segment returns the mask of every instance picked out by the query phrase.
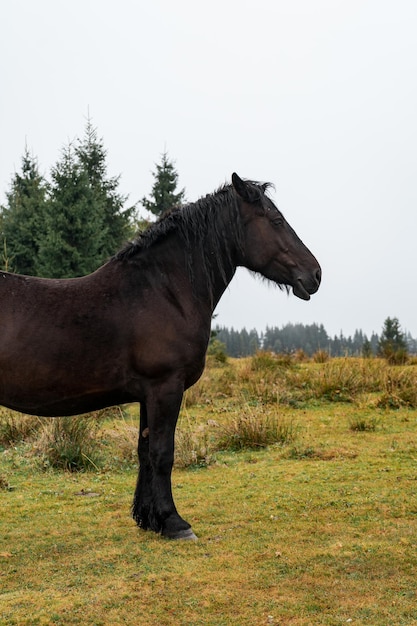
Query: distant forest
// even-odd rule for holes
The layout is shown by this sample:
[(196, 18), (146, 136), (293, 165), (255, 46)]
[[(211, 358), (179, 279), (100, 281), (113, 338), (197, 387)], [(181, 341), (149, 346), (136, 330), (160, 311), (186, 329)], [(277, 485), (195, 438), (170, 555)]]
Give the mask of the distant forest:
[[(371, 355), (377, 355), (380, 336), (374, 332), (369, 339), (361, 330), (356, 330), (353, 336), (345, 337), (341, 331), (339, 336), (330, 337), (322, 324), (314, 324), (306, 325), (289, 323), (282, 327), (267, 327), (265, 331), (260, 333), (255, 328), (249, 331), (245, 328), (238, 330), (217, 326), (214, 331), (215, 337), (225, 345), (227, 354), (232, 357), (242, 357), (251, 355), (260, 349), (271, 351), (277, 353), (293, 353), (302, 349), (309, 357), (320, 350), (326, 350), (330, 356), (361, 356), (365, 353)], [(412, 338), (410, 334), (406, 332), (405, 336), (408, 352), (412, 354), (417, 354), (417, 339)]]

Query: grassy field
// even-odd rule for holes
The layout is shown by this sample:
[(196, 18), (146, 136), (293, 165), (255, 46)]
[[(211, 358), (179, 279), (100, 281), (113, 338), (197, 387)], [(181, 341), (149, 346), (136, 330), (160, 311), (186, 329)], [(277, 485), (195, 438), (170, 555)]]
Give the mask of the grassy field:
[[(259, 355), (252, 359), (209, 367), (199, 385), (188, 393), (180, 423), (179, 449), (173, 484), (177, 506), (199, 537), (199, 542), (172, 542), (138, 529), (129, 514), (136, 476), (133, 460), (132, 414), (114, 419), (104, 418), (96, 435), (101, 447), (101, 464), (85, 472), (62, 472), (47, 464), (33, 433), (0, 448), (0, 624), (108, 625), (113, 624), (175, 626), (368, 624), (374, 626), (417, 624), (416, 572), (417, 568), (417, 454), (416, 365), (393, 368), (378, 360), (338, 359), (323, 363), (301, 362)], [(277, 443), (249, 443), (256, 432), (255, 422), (268, 433), (275, 433)]]

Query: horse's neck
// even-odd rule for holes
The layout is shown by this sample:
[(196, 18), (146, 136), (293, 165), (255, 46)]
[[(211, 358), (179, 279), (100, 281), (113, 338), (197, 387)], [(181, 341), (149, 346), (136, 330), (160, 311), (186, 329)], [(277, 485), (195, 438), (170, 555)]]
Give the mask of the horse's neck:
[[(204, 240), (192, 242), (186, 251), (184, 241), (174, 235), (166, 239), (166, 245), (161, 245), (155, 258), (160, 266), (165, 266), (168, 279), (183, 285), (183, 291), (186, 298), (190, 295), (202, 306), (207, 306), (212, 312), (232, 279), (236, 270), (236, 263), (232, 260), (233, 256), (225, 261), (221, 256), (213, 254), (204, 244)], [(181, 289), (178, 296), (181, 297)]]

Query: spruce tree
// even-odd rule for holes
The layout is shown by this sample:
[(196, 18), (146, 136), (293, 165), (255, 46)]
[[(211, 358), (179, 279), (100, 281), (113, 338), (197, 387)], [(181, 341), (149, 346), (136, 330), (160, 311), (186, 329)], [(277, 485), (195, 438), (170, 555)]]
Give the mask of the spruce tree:
[(0, 235), (1, 250), (0, 265), (5, 269), (23, 274), (32, 275), (36, 273), (36, 258), (38, 254), (39, 244), (44, 232), (44, 217), (47, 195), (47, 183), (40, 173), (36, 159), (32, 156), (26, 147), (22, 160), (21, 173), (15, 173), (12, 179), (10, 189), (6, 194), (7, 204), (1, 208)]
[(174, 162), (170, 160), (166, 151), (162, 155), (160, 164), (156, 164), (156, 171), (153, 172), (154, 182), (149, 199), (145, 197), (140, 201), (143, 207), (159, 217), (167, 210), (184, 202), (185, 196), (185, 188), (176, 193), (178, 182), (178, 174), (174, 166)]
[(378, 354), (382, 356), (392, 363), (403, 363), (407, 358), (407, 344), (405, 335), (402, 331), (398, 318), (392, 318), (388, 317), (384, 322), (383, 328), (378, 343)]
[(126, 198), (118, 192), (119, 177), (108, 177), (107, 172), (106, 153), (102, 140), (98, 138), (96, 130), (88, 119), (83, 139), (76, 141), (74, 145), (70, 144), (63, 149), (61, 158), (52, 170), (49, 200), (46, 206), (45, 235), (40, 243), (36, 267), (38, 275), (54, 277), (74, 277), (84, 275), (95, 270), (121, 247), (130, 234), (131, 222), (135, 207), (124, 209)]
[(46, 206), (45, 227), (45, 236), (39, 244), (39, 252), (37, 260), (37, 275), (57, 278), (82, 276), (96, 269), (102, 261), (102, 251), (107, 231), (103, 218), (104, 210), (103, 202), (97, 202), (93, 188), (90, 184), (87, 172), (77, 160), (72, 145), (63, 148), (61, 159), (52, 170), (51, 177), (50, 197)]
[(79, 166), (87, 176), (89, 186), (92, 190), (95, 204), (100, 207), (101, 217), (106, 234), (102, 241), (101, 254), (102, 261), (115, 253), (129, 236), (133, 217), (135, 212), (135, 206), (124, 208), (127, 198), (118, 192), (120, 177), (108, 177), (106, 160), (107, 156), (102, 139), (98, 138), (97, 130), (93, 127), (92, 122), (88, 118), (83, 139), (78, 141), (74, 149)]
[(362, 347), (362, 354), (363, 358), (371, 358), (372, 356), (372, 349), (371, 342), (366, 338), (365, 337)]
[(136, 207), (124, 208), (126, 198), (118, 192), (119, 177), (107, 177), (106, 153), (102, 140), (98, 139), (96, 131), (88, 119), (83, 139), (76, 141), (75, 146), (69, 145), (63, 149), (61, 158), (51, 172), (51, 184), (40, 175), (36, 161), (26, 150), (22, 160), (22, 174), (18, 173), (13, 177), (6, 205), (0, 208), (0, 267), (21, 273), (55, 277), (69, 277), (82, 275), (95, 269), (117, 251), (130, 234), (132, 228), (131, 221)]

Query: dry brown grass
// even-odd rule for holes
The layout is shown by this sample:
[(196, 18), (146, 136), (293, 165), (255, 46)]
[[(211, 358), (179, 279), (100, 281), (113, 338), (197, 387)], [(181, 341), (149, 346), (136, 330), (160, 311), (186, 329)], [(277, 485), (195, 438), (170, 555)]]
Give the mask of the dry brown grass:
[(0, 445), (9, 446), (26, 440), (30, 440), (41, 428), (41, 420), (37, 417), (20, 414), (0, 406)]

